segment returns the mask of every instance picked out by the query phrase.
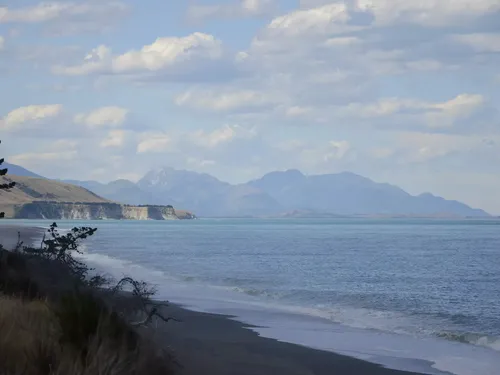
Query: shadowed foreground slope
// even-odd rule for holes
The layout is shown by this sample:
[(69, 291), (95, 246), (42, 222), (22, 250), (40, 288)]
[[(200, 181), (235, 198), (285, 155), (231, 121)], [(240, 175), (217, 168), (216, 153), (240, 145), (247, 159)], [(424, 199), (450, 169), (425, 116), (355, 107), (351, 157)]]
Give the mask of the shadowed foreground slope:
[[(141, 327), (152, 320), (147, 319), (140, 323), (131, 323), (150, 311), (149, 291), (145, 284), (130, 279), (134, 293), (124, 298), (119, 283), (112, 287), (101, 277), (89, 277), (87, 267), (73, 258), (70, 251), (78, 251), (78, 241), (92, 235), (95, 230), (90, 228), (75, 228), (69, 234), (62, 236), (52, 227), (47, 238), (39, 249), (18, 246), (14, 252), (0, 248), (0, 375), (169, 375), (174, 373), (174, 359), (161, 347), (155, 346)], [(154, 311), (147, 316), (155, 315)]]

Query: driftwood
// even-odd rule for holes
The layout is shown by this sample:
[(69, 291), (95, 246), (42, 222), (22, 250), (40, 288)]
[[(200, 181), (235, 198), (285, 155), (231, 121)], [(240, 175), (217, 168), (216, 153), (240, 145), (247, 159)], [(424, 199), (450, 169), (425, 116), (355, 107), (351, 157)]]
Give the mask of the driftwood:
[(166, 317), (158, 310), (162, 307), (169, 307), (168, 302), (154, 302), (151, 298), (155, 293), (154, 289), (152, 289), (144, 282), (135, 280), (130, 277), (124, 277), (112, 288), (109, 290), (114, 294), (122, 292), (125, 285), (130, 285), (132, 288), (132, 296), (137, 298), (140, 304), (141, 312), (147, 317), (141, 321), (132, 322), (128, 323), (135, 327), (147, 326), (152, 323), (155, 317), (165, 322), (173, 321), (180, 322), (182, 321), (172, 317)]

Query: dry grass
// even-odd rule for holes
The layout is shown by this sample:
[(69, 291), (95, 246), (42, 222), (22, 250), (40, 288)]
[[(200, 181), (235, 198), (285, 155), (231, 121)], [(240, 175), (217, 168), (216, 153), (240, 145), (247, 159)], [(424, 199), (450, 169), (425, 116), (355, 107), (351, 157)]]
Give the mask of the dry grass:
[[(126, 298), (76, 282), (75, 276), (69, 270), (69, 266), (57, 261), (18, 252), (11, 252), (0, 249), (0, 375), (173, 375), (175, 362), (168, 353), (155, 346), (150, 339), (130, 325), (126, 319), (127, 315), (135, 312), (136, 302), (131, 299), (127, 307)], [(119, 299), (123, 299), (122, 303), (117, 303)]]
[[(61, 318), (54, 313), (54, 309), (50, 302), (41, 300), (27, 301), (17, 298), (0, 296), (0, 374), (5, 375), (136, 375), (144, 374), (151, 375), (167, 375), (173, 373), (172, 361), (167, 354), (159, 351), (145, 338), (139, 336), (132, 348), (124, 336), (118, 337), (111, 337), (106, 329), (99, 329), (89, 337), (84, 350), (76, 345), (63, 339), (67, 323), (61, 324)], [(99, 323), (100, 327), (107, 326), (107, 318), (103, 315)], [(82, 323), (75, 320), (75, 324)]]
[(5, 183), (11, 181), (15, 181), (17, 185), (13, 188), (8, 190), (0, 190), (0, 203), (3, 205), (29, 203), (35, 201), (79, 202), (88, 203), (108, 203), (110, 201), (96, 195), (88, 190), (81, 187), (57, 181), (30, 177), (14, 176), (0, 177), (0, 183)]

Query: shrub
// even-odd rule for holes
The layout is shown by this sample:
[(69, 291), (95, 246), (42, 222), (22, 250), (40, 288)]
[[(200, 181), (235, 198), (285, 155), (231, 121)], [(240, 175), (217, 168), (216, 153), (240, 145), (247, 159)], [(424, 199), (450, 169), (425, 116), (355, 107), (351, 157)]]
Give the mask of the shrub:
[[(79, 242), (94, 234), (96, 230), (91, 228), (75, 228), (65, 235), (60, 235), (54, 222), (39, 249), (18, 246), (16, 251), (0, 250), (0, 374), (51, 375), (143, 375), (172, 375), (174, 361), (167, 353), (156, 348), (136, 331), (135, 327), (149, 324), (154, 317), (170, 321), (157, 312), (160, 305), (150, 300), (155, 291), (146, 283), (126, 277), (109, 288), (110, 280), (100, 275), (89, 277), (90, 268), (74, 258), (74, 252), (78, 252)], [(146, 317), (142, 321), (134, 323), (127, 320), (137, 309)], [(117, 310), (115, 306), (117, 300), (130, 301), (124, 310)], [(122, 289), (127, 285), (131, 286), (132, 293), (124, 294)]]
[[(162, 375), (174, 374), (173, 359), (166, 353), (156, 348), (147, 340), (137, 335), (134, 347), (130, 347), (126, 339), (122, 339), (110, 337), (107, 330), (98, 329), (89, 339), (84, 348), (84, 352), (79, 346), (70, 345), (63, 339), (67, 325), (71, 321), (64, 322), (58, 318), (50, 301), (24, 301), (17, 299), (0, 297), (0, 374), (5, 375)], [(104, 325), (99, 321), (98, 328)]]

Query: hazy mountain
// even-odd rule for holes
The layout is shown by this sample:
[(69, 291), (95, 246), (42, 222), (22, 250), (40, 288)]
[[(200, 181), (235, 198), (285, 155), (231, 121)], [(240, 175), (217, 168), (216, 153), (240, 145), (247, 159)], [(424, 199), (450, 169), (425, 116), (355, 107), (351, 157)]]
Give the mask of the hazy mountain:
[(336, 174), (305, 176), (298, 171), (292, 170), (283, 172), (271, 172), (260, 179), (249, 182), (249, 185), (266, 192), (288, 210), (309, 210), (346, 215), (362, 214), (367, 215), (396, 215), (400, 214), (413, 215), (448, 215), (471, 216), (489, 216), (485, 211), (473, 209), (462, 203), (455, 201), (450, 201), (428, 194), (413, 196), (396, 186), (382, 183), (377, 183), (367, 178), (348, 172)]
[(20, 176), (24, 177), (45, 178), (41, 176), (24, 168), (20, 166), (8, 163), (7, 164), (6, 162), (2, 164), (0, 168), (7, 168), (8, 172), (7, 176), (12, 175)]
[(83, 187), (94, 192), (99, 195), (105, 197), (109, 200), (126, 204), (135, 205), (158, 204), (158, 199), (155, 199), (152, 194), (144, 191), (136, 184), (131, 181), (122, 179), (105, 184), (95, 181), (88, 181), (66, 180), (64, 182)]
[(184, 207), (194, 212), (199, 216), (239, 216), (262, 215), (281, 211), (280, 205), (266, 193), (259, 189), (254, 188), (248, 185), (232, 185), (221, 181), (210, 175), (170, 168), (161, 168), (147, 173), (137, 184), (142, 190), (151, 193), (160, 205), (169, 202), (175, 206)]
[(331, 214), (340, 215), (381, 215), (458, 216), (489, 216), (485, 211), (471, 208), (460, 202), (447, 200), (428, 194), (413, 196), (396, 186), (383, 183), (377, 183), (365, 177), (348, 172), (336, 174), (306, 176), (296, 169), (283, 172), (273, 172), (246, 184), (232, 185), (221, 181), (210, 175), (178, 170), (171, 168), (162, 168), (148, 173), (138, 184), (141, 189), (152, 194), (157, 203), (164, 204), (168, 202), (191, 210), (202, 216), (244, 216), (281, 215), (285, 212), (294, 211), (313, 216), (315, 212), (323, 216)]

